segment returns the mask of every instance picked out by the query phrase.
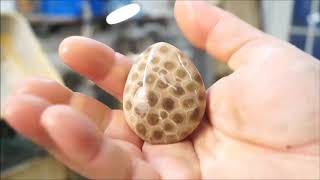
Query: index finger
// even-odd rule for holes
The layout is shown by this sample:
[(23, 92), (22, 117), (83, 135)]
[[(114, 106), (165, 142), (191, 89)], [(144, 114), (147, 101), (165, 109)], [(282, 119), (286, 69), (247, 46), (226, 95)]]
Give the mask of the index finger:
[(88, 38), (77, 36), (72, 36), (64, 39), (60, 45), (59, 49), (59, 53), (65, 63), (74, 70), (80, 74), (86, 77), (94, 82), (100, 87), (115, 97), (120, 101), (122, 101), (123, 89), (129, 72), (132, 65), (132, 62), (127, 58), (125, 56), (115, 52), (114, 50), (102, 43)]

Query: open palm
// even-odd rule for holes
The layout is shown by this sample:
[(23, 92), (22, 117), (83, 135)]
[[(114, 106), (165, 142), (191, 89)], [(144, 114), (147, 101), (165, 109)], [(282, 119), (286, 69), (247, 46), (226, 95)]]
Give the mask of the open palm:
[[(203, 120), (192, 136), (182, 142), (168, 145), (152, 145), (142, 142), (127, 126), (122, 111), (112, 110), (99, 102), (87, 96), (72, 91), (53, 81), (40, 78), (31, 78), (21, 83), (7, 103), (5, 117), (9, 124), (19, 132), (45, 148), (58, 159), (82, 175), (92, 179), (171, 179), (274, 178), (304, 178), (319, 178), (320, 152), (319, 148), (320, 138), (319, 86), (320, 62), (286, 43), (269, 36), (255, 29), (227, 12), (199, 1), (194, 2), (180, 1), (175, 4), (175, 13), (178, 24), (186, 36), (195, 46), (206, 50), (211, 55), (220, 61), (228, 63), (235, 72), (215, 83), (207, 92), (207, 110)], [(60, 54), (66, 64), (79, 73), (83, 75), (117, 98), (121, 101), (125, 81), (132, 64), (130, 60), (101, 43), (82, 37), (69, 37), (62, 42), (59, 49)]]

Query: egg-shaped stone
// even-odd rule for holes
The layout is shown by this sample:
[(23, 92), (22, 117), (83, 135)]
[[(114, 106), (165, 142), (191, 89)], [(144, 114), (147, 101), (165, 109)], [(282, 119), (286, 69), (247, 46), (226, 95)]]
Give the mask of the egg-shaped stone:
[(136, 62), (132, 67), (129, 73), (125, 86), (123, 100), (123, 109), (127, 123), (134, 132), (143, 140), (152, 144), (167, 144), (181, 141), (193, 132), (199, 124), (205, 111), (206, 99), (205, 87), (199, 72), (185, 54), (175, 47), (167, 43), (159, 42), (146, 49), (138, 58)]

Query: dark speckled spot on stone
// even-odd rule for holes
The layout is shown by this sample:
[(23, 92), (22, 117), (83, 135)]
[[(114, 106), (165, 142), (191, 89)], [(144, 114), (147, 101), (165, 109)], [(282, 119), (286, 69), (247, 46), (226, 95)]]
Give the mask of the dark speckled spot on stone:
[(159, 130), (154, 130), (156, 131), (153, 131), (152, 135), (153, 139), (158, 140), (160, 140), (163, 136), (163, 132)]
[(191, 121), (195, 121), (198, 120), (200, 114), (200, 110), (198, 106), (197, 108), (194, 109), (191, 113), (189, 118)]
[(151, 113), (147, 115), (147, 121), (150, 125), (154, 125), (158, 124), (159, 120), (159, 116), (157, 114)]
[(136, 130), (139, 134), (144, 136), (145, 135), (147, 130), (146, 129), (144, 125), (140, 123), (139, 122), (136, 126)]
[(183, 100), (183, 102), (182, 103), (184, 108), (191, 108), (194, 104), (194, 100), (191, 98), (190, 98)]
[(163, 69), (162, 68), (159, 72), (159, 74), (165, 74), (163, 75), (167, 74), (167, 71)]
[(195, 92), (193, 91), (197, 90), (198, 87), (196, 83), (192, 82), (190, 82), (186, 87), (186, 89), (190, 92)]
[(151, 69), (155, 72), (158, 72), (159, 71), (159, 67), (155, 67)]
[(185, 118), (182, 114), (178, 113), (177, 113), (173, 115), (172, 120), (176, 123), (178, 124), (183, 122)]
[(185, 94), (185, 92), (183, 88), (179, 85), (174, 86), (176, 87), (171, 87), (171, 90), (175, 96), (180, 96), (184, 94)]
[(149, 91), (147, 94), (147, 96), (148, 104), (152, 107), (156, 105), (158, 101), (158, 97), (157, 96), (153, 91)]
[(130, 111), (132, 106), (131, 102), (129, 101), (131, 100), (127, 100), (125, 103), (125, 109), (128, 111)]
[(164, 89), (168, 87), (168, 84), (162, 81), (163, 80), (158, 80), (157, 83), (157, 87), (161, 89)]
[(155, 76), (152, 74), (148, 74), (146, 78), (146, 83), (148, 84), (152, 84), (155, 80)]
[(159, 49), (160, 52), (162, 53), (166, 53), (170, 50), (169, 49), (167, 46), (161, 46)]
[(175, 65), (171, 62), (165, 62), (164, 65), (165, 68), (170, 71), (171, 70), (175, 68)]
[(163, 129), (168, 132), (173, 131), (174, 127), (174, 125), (169, 122), (168, 122), (164, 124)]
[(154, 57), (153, 59), (152, 57), (151, 63), (154, 64), (160, 63), (158, 62), (160, 61), (159, 57)]
[(164, 111), (161, 111), (160, 116), (163, 120), (164, 119), (168, 117), (168, 113)]
[(173, 101), (171, 98), (164, 98), (162, 101), (162, 106), (165, 110), (170, 111), (174, 109), (175, 105), (174, 99)]
[(176, 72), (176, 76), (178, 76), (178, 77), (183, 79), (187, 74), (186, 71), (182, 69), (178, 69)]

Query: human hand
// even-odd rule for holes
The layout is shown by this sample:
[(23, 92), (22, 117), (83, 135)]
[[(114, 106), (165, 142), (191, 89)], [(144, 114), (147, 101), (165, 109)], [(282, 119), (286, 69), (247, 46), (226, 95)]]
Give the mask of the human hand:
[[(99, 102), (87, 96), (73, 92), (53, 81), (39, 78), (31, 78), (21, 83), (8, 101), (5, 112), (5, 118), (10, 125), (23, 135), (45, 148), (58, 159), (82, 175), (92, 179), (212, 179), (282, 178), (293, 179), (319, 178), (320, 151), (319, 147), (320, 141), (319, 126), (320, 122), (319, 87), (320, 64), (317, 60), (288, 44), (258, 31), (225, 11), (198, 1), (192, 2), (192, 7), (187, 1), (178, 1), (175, 6), (175, 14), (178, 24), (188, 39), (197, 47), (204, 49), (215, 58), (230, 65), (234, 72), (216, 83), (207, 91), (207, 109), (206, 114), (199, 128), (187, 139), (179, 143), (164, 145), (152, 145), (142, 142), (128, 127), (120, 110), (112, 110)], [(98, 85), (121, 101), (124, 84), (132, 63), (129, 59), (96, 41), (80, 37), (70, 37), (63, 41), (59, 49), (60, 55), (66, 64)]]

